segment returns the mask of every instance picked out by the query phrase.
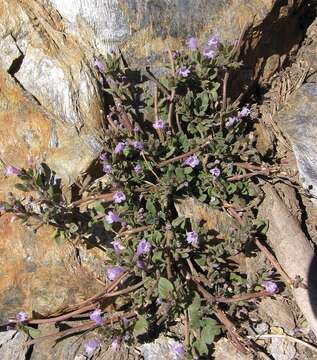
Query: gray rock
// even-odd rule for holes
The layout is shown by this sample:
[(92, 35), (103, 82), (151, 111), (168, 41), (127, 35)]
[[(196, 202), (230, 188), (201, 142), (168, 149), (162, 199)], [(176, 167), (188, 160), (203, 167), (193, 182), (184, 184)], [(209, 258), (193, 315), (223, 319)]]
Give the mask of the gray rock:
[[(317, 197), (317, 169), (316, 165), (317, 161), (317, 130), (316, 126), (317, 102), (317, 84), (312, 83), (310, 84), (305, 84), (292, 95), (283, 110), (278, 114), (277, 119), (278, 122), (291, 141), (297, 162), (299, 172), (302, 179), (304, 187), (309, 188), (312, 195)], [(317, 204), (316, 200), (313, 201)]]
[(169, 338), (161, 337), (159, 339), (155, 340), (155, 342), (145, 344), (140, 347), (140, 349), (144, 358), (144, 360), (177, 360), (176, 354), (172, 351), (172, 347), (175, 341)]
[(254, 355), (250, 354), (244, 354), (237, 351), (237, 349), (225, 338), (220, 339), (215, 345), (214, 359), (217, 360), (252, 360)]
[(27, 347), (24, 347), (24, 344), (27, 338), (27, 336), (23, 333), (19, 332), (15, 330), (11, 330), (4, 332), (0, 332), (0, 360), (26, 360), (26, 355), (28, 351)]

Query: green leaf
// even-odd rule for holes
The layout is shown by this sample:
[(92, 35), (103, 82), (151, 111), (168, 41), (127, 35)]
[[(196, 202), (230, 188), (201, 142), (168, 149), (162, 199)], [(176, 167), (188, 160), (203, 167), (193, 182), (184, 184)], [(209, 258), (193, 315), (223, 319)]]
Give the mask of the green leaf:
[(201, 304), (201, 299), (198, 293), (195, 292), (195, 295), (192, 303), (188, 308), (188, 310), (190, 325), (191, 328), (196, 328), (196, 329), (201, 327), (201, 314), (200, 310)]
[(161, 277), (158, 284), (158, 289), (159, 295), (161, 299), (166, 299), (170, 298), (172, 291), (173, 293), (174, 288), (173, 284), (167, 279), (163, 277)]
[(32, 327), (24, 325), (23, 328), (23, 329), (28, 335), (34, 339), (35, 338), (41, 336), (41, 331), (38, 329), (36, 329)]
[(146, 208), (152, 215), (156, 215), (156, 209), (153, 203), (150, 199), (147, 199), (146, 204)]
[(26, 192), (30, 191), (30, 187), (28, 185), (19, 183), (17, 184), (15, 184), (15, 188), (21, 191)]
[(200, 355), (207, 355), (208, 353), (208, 349), (206, 343), (202, 340), (196, 340), (193, 345), (194, 345), (195, 349), (196, 348)]
[(221, 327), (217, 322), (217, 321), (211, 318), (208, 318), (203, 320), (203, 328), (201, 334), (201, 340), (207, 344), (209, 345), (212, 344), (216, 336), (220, 334), (221, 332)]
[(148, 322), (145, 318), (144, 316), (139, 315), (137, 320), (134, 326), (134, 335), (136, 336), (146, 333), (148, 329)]
[(54, 235), (54, 239), (56, 244), (60, 246), (64, 244), (65, 240), (65, 234), (64, 230), (58, 229), (57, 229)]

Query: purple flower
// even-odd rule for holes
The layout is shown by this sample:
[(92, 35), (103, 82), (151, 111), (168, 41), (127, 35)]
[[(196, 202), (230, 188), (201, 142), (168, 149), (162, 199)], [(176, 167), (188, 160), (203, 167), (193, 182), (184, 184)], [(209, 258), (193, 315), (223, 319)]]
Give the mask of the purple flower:
[(113, 201), (116, 203), (120, 203), (125, 201), (126, 199), (126, 197), (124, 193), (120, 191), (116, 191), (113, 196)]
[(122, 317), (122, 321), (124, 329), (125, 328), (127, 328), (129, 324), (129, 320), (125, 317)]
[(104, 153), (100, 155), (99, 158), (101, 161), (107, 161), (107, 155), (108, 154)]
[(211, 59), (215, 56), (216, 52), (217, 51), (211, 48), (204, 48), (203, 51), (203, 55), (208, 58)]
[(21, 170), (13, 166), (10, 165), (6, 167), (5, 172), (5, 176), (19, 175), (21, 172)]
[(180, 51), (177, 50), (172, 52), (172, 57), (174, 60), (181, 55)]
[(143, 143), (138, 141), (134, 141), (133, 144), (132, 144), (135, 149), (138, 150), (142, 151), (144, 149), (144, 145)]
[(136, 217), (138, 222), (142, 222), (140, 223), (144, 222), (145, 218), (144, 213), (144, 208), (140, 208), (137, 213)]
[(116, 154), (121, 153), (123, 152), (127, 144), (126, 141), (121, 141), (123, 142), (119, 142), (116, 146), (114, 151)]
[(196, 154), (194, 154), (190, 156), (183, 162), (183, 164), (191, 167), (194, 168), (200, 164), (199, 159), (198, 159)]
[(139, 132), (141, 130), (137, 127), (134, 127), (133, 131), (135, 132)]
[(112, 172), (112, 166), (109, 164), (103, 164), (103, 172), (107, 174), (111, 174)]
[(179, 342), (174, 341), (172, 345), (171, 343), (171, 350), (174, 352), (177, 359), (181, 359), (183, 358), (185, 354), (185, 350), (183, 344)]
[(103, 325), (104, 321), (102, 318), (102, 313), (100, 309), (97, 309), (93, 311), (90, 315), (90, 320), (94, 321), (97, 325)]
[(114, 250), (117, 255), (120, 254), (120, 253), (125, 247), (121, 244), (119, 240), (115, 240), (111, 242), (112, 246), (113, 246)]
[(187, 232), (186, 235), (186, 239), (187, 243), (193, 245), (197, 245), (198, 239), (198, 234), (194, 231), (190, 232)]
[(225, 126), (228, 128), (231, 127), (237, 123), (238, 121), (239, 123), (239, 121), (238, 117), (234, 117), (236, 116), (232, 117), (229, 117), (226, 123), (225, 122)]
[(134, 171), (138, 174), (141, 172), (142, 168), (140, 164), (136, 164), (134, 167)]
[(85, 353), (87, 356), (91, 356), (94, 352), (96, 348), (100, 345), (100, 342), (97, 340), (93, 339), (88, 341), (84, 344)]
[(111, 344), (112, 351), (115, 352), (119, 350), (120, 346), (120, 340), (118, 337), (114, 339)]
[(163, 129), (165, 128), (165, 124), (163, 120), (161, 119), (159, 119), (155, 121), (153, 125), (153, 128), (156, 129)]
[(26, 312), (22, 311), (16, 314), (16, 321), (19, 322), (23, 322), (27, 320), (28, 318), (28, 316)]
[(138, 257), (145, 253), (149, 253), (151, 249), (151, 244), (144, 239), (142, 239), (139, 243), (137, 247), (136, 256)]
[(240, 118), (247, 117), (250, 113), (251, 112), (249, 108), (250, 107), (244, 106), (239, 113), (239, 116)]
[(161, 298), (157, 298), (155, 302), (157, 304), (155, 305), (159, 305), (163, 304), (163, 300)]
[(124, 272), (124, 270), (120, 267), (111, 267), (113, 268), (108, 268), (107, 271), (107, 276), (109, 280), (110, 281), (111, 281), (115, 280), (118, 276)]
[(100, 59), (96, 58), (95, 60), (94, 58), (93, 65), (93, 66), (99, 70), (100, 72), (104, 72), (104, 65), (102, 61)]
[(143, 260), (139, 260), (139, 258), (136, 262), (136, 266), (141, 269), (145, 269), (145, 262)]
[(212, 36), (214, 37), (209, 38), (207, 42), (208, 47), (209, 47), (215, 50), (219, 47), (219, 40), (216, 36)]
[(277, 292), (278, 291), (278, 287), (276, 283), (271, 281), (264, 281), (262, 285), (263, 287), (264, 285), (265, 291), (266, 291), (270, 294), (273, 294)]
[(182, 76), (183, 77), (188, 77), (190, 73), (190, 69), (184, 66), (183, 66), (176, 71), (178, 75)]
[(217, 166), (213, 168), (210, 170), (210, 172), (211, 174), (216, 177), (219, 177), (221, 173), (221, 171)]
[(122, 222), (122, 219), (115, 213), (111, 211), (109, 211), (107, 215), (105, 217), (105, 221), (109, 224), (111, 224), (115, 222)]
[(193, 51), (197, 50), (198, 46), (198, 39), (195, 37), (191, 37), (187, 40), (187, 44), (189, 48)]

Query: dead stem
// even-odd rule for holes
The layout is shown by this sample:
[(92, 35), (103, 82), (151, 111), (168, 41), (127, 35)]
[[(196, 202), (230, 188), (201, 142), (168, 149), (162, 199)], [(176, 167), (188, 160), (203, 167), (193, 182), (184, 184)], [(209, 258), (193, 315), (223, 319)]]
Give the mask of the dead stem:
[(169, 230), (167, 230), (165, 235), (166, 241), (166, 250), (167, 254), (166, 263), (167, 277), (168, 279), (172, 279), (171, 261), (170, 245), (171, 241), (173, 238), (173, 232)]
[(157, 165), (159, 168), (167, 165), (176, 161), (184, 159), (192, 155), (200, 150), (204, 147), (209, 144), (212, 139), (212, 137), (208, 137), (208, 140), (204, 143), (202, 145), (198, 146), (194, 149), (184, 154), (176, 156), (176, 157), (169, 159), (165, 160), (161, 162)]
[(235, 303), (235, 302), (251, 300), (257, 298), (271, 296), (271, 294), (266, 291), (260, 291), (258, 292), (248, 293), (236, 295), (229, 298), (225, 297), (215, 297), (215, 301), (219, 303)]
[(249, 352), (248, 348), (246, 344), (241, 337), (237, 334), (235, 326), (233, 324), (222, 310), (218, 308), (214, 310), (214, 312), (219, 321), (223, 324), (227, 331), (227, 336), (228, 338), (237, 349), (239, 351), (242, 353), (246, 354)]
[(118, 234), (118, 236), (122, 236), (134, 234), (141, 232), (142, 232), (146, 231), (152, 228), (154, 226), (152, 225), (146, 225), (144, 226), (143, 226), (131, 229), (124, 231), (123, 232)]
[(222, 107), (222, 111), (225, 111), (227, 107), (227, 88), (229, 77), (229, 73), (230, 72), (226, 71), (224, 76), (223, 87), (223, 96)]
[[(283, 269), (276, 259), (267, 248), (267, 247), (260, 242), (259, 239), (255, 238), (254, 240), (256, 245), (266, 256), (270, 262), (271, 264), (277, 271), (280, 275), (285, 283), (292, 287), (294, 286), (294, 282)], [(305, 285), (301, 284), (298, 285), (301, 286), (305, 287)]]
[(267, 171), (255, 171), (250, 173), (239, 175), (237, 175), (227, 178), (227, 181), (235, 181), (240, 180), (244, 178), (250, 178), (254, 176), (263, 175), (269, 176), (269, 172)]
[(68, 208), (72, 208), (77, 207), (84, 204), (97, 201), (100, 200), (108, 201), (112, 201), (112, 197), (113, 199), (114, 192), (109, 193), (105, 194), (104, 194), (92, 196), (82, 199), (79, 200), (72, 203), (67, 206)]

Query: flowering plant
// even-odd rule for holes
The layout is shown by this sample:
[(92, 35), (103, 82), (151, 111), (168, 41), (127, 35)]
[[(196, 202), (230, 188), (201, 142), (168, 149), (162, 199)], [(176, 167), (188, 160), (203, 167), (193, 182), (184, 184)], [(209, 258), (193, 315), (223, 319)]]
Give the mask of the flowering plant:
[[(275, 284), (263, 290), (259, 283), (266, 278), (265, 273), (258, 274), (252, 281), (247, 281), (246, 275), (240, 272), (231, 259), (245, 248), (260, 230), (251, 201), (258, 196), (256, 184), (252, 179), (255, 175), (268, 175), (268, 170), (263, 166), (261, 156), (256, 150), (256, 140), (249, 108), (227, 98), (228, 73), (239, 66), (234, 47), (222, 44), (214, 37), (208, 40), (206, 47), (199, 49), (197, 38), (188, 39), (190, 51), (170, 53), (166, 75), (158, 79), (148, 70), (132, 71), (121, 56), (110, 55), (99, 67), (103, 88), (110, 95), (103, 151), (95, 162), (103, 172), (102, 181), (82, 181), (82, 188), (72, 187), (80, 198), (69, 204), (63, 197), (58, 180), (44, 163), (38, 169), (20, 170), (16, 175), (24, 182), (17, 185), (18, 189), (28, 192), (36, 190), (38, 195), (30, 201), (12, 196), (4, 205), (6, 211), (16, 212), (26, 223), (31, 215), (56, 227), (56, 240), (80, 238), (85, 242), (96, 236), (95, 228), (102, 227), (113, 236), (109, 243), (103, 238), (96, 239), (105, 247), (108, 261), (106, 280), (120, 288), (113, 297), (116, 311), (125, 312), (131, 310), (129, 319), (122, 315), (121, 321), (113, 324), (114, 348), (118, 348), (123, 341), (132, 341), (155, 327), (161, 330), (174, 329), (175, 335), (184, 345), (177, 342), (177, 352), (182, 356), (202, 356), (208, 353), (215, 338), (221, 334), (230, 322), (225, 311), (234, 319), (242, 308), (243, 300), (271, 295)], [(90, 318), (94, 326), (104, 327), (107, 322), (102, 310), (100, 300)], [(244, 345), (237, 333), (230, 333), (236, 345), (243, 349)], [(176, 333), (174, 325), (180, 321), (184, 326), (184, 336)], [(228, 221), (210, 226), (214, 217)], [(194, 208), (186, 208), (186, 199), (193, 199)], [(79, 194), (87, 194), (81, 199)]]

